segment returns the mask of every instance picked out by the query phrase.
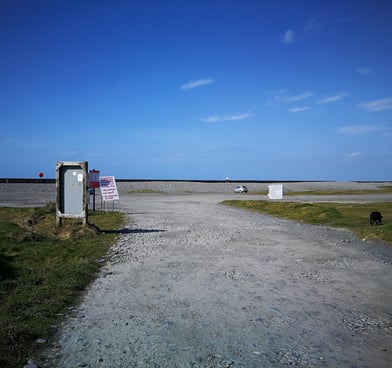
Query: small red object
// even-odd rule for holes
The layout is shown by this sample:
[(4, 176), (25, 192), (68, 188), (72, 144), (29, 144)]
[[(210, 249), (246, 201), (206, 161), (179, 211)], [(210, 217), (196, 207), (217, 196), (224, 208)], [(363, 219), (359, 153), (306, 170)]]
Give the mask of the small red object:
[(45, 175), (44, 174), (43, 172), (39, 172), (38, 176), (41, 178)]

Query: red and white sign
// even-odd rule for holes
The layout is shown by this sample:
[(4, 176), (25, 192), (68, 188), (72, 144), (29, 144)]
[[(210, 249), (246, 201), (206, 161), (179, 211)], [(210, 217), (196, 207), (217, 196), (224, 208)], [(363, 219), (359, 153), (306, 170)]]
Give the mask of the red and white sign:
[(103, 177), (99, 177), (100, 189), (103, 202), (104, 201), (118, 201), (119, 197), (115, 180), (114, 176), (105, 176)]
[(100, 185), (99, 180), (100, 171), (98, 170), (94, 170), (94, 169), (89, 171), (89, 182), (88, 186), (91, 188), (99, 188)]

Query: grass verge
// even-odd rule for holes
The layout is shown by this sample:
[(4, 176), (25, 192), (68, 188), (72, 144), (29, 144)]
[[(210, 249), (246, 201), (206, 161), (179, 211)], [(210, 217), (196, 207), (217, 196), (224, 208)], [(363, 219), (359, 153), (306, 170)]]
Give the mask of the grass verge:
[(385, 194), (392, 193), (392, 186), (381, 186), (377, 189), (362, 189), (340, 190), (334, 189), (326, 190), (322, 190), (300, 191), (289, 191), (283, 195), (286, 195), (323, 195), (356, 195), (379, 194)]
[[(311, 224), (350, 229), (361, 239), (374, 240), (382, 240), (392, 245), (392, 207), (392, 203), (388, 202), (374, 203), (317, 203), (295, 202), (277, 202), (254, 200), (226, 200), (223, 204), (267, 214), (288, 219)], [(383, 224), (379, 226), (370, 226), (369, 221), (369, 213), (375, 210), (380, 211), (383, 216)]]
[[(392, 193), (392, 186), (384, 185), (386, 186), (379, 186), (378, 189), (351, 189), (347, 190), (341, 189), (342, 190), (336, 189), (313, 190), (299, 191), (284, 191), (284, 196), (312, 195), (360, 195), (383, 194), (387, 194)], [(249, 194), (256, 195), (268, 195), (268, 189), (263, 191), (258, 191), (252, 192)]]
[[(109, 247), (113, 243), (124, 217), (119, 213), (113, 212), (105, 213), (99, 212), (89, 213), (89, 221), (97, 227), (82, 226), (76, 219), (65, 219), (62, 227), (55, 227), (55, 209), (53, 203), (43, 207), (31, 209), (7, 208), (0, 208), (0, 367), (22, 367), (28, 358), (35, 358), (43, 346), (36, 341), (42, 339), (49, 341), (54, 334), (55, 329), (71, 305), (77, 302), (82, 292), (96, 276)], [(96, 232), (96, 227), (113, 230), (103, 234)]]

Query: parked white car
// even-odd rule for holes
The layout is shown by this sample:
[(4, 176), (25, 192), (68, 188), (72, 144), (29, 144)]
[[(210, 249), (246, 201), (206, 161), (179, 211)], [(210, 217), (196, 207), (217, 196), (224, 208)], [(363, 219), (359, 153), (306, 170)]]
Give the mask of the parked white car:
[(233, 190), (237, 193), (247, 193), (248, 191), (247, 187), (242, 185), (237, 187)]

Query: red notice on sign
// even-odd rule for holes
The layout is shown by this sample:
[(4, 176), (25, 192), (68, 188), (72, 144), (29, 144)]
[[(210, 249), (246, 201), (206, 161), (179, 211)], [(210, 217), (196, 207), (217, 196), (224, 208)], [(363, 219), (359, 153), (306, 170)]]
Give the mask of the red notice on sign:
[(90, 170), (89, 175), (89, 185), (87, 185), (91, 188), (99, 188), (99, 181), (100, 171), (96, 170)]
[(114, 176), (106, 176), (102, 177), (99, 177), (101, 195), (103, 201), (118, 201), (119, 197), (115, 180)]

